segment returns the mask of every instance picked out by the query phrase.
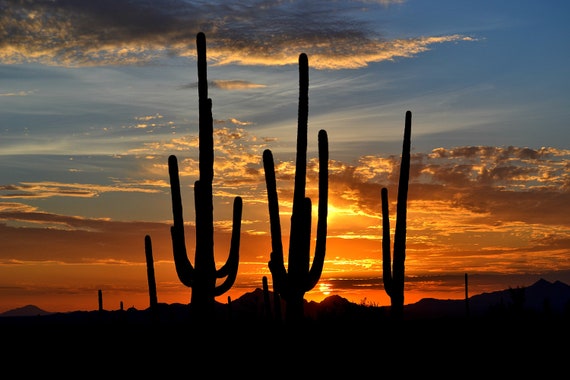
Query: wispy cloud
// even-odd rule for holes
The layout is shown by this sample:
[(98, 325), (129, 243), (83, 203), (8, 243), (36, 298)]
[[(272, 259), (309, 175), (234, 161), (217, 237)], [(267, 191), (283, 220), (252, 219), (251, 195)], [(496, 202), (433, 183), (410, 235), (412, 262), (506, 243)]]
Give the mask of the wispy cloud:
[[(0, 185), (0, 199), (38, 199), (56, 197), (72, 197), (89, 198), (96, 197), (105, 192), (135, 192), (150, 193), (159, 192), (154, 187), (158, 184), (155, 180), (149, 188), (146, 183), (122, 183), (115, 185), (107, 185), (87, 183), (69, 183), (47, 182), (24, 182), (16, 184), (6, 185)], [(161, 186), (167, 187), (168, 184), (160, 182)]]
[(459, 41), (473, 41), (472, 37), (455, 34), (443, 36), (421, 36), (386, 41), (359, 13), (366, 12), (366, 7), (384, 7), (402, 1), (365, 1), (361, 2), (343, 1), (338, 2), (320, 1), (309, 2), (251, 1), (237, 3), (220, 1), (207, 2), (178, 0), (158, 1), (107, 0), (92, 2), (0, 0), (0, 7), (3, 11), (0, 16), (0, 62), (7, 63), (32, 62), (65, 66), (128, 65), (158, 62), (165, 57), (180, 56), (195, 56), (195, 36), (200, 31), (206, 32), (208, 40), (208, 55), (213, 64), (276, 65), (296, 64), (300, 51), (311, 55), (311, 66), (316, 69), (335, 69), (364, 67), (370, 63), (402, 57), (410, 57), (427, 50), (434, 44)]
[(237, 90), (257, 88), (263, 88), (267, 85), (252, 83), (247, 81), (239, 80), (215, 80), (211, 82), (213, 88), (218, 88), (228, 90)]
[(22, 97), (29, 96), (38, 91), (36, 90), (32, 90), (30, 91), (20, 91), (16, 92), (0, 93), (0, 97)]
[[(266, 87), (266, 85), (254, 83), (242, 80), (213, 80), (208, 82), (208, 88), (216, 88), (226, 90), (238, 90), (253, 89), (262, 88)], [(194, 82), (179, 87), (182, 89), (194, 89), (198, 87), (198, 82)]]

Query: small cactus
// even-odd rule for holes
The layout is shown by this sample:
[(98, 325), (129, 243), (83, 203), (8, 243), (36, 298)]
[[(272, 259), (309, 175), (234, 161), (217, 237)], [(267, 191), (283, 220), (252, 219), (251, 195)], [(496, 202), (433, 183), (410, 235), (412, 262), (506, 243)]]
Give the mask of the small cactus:
[(147, 271), (147, 278), (149, 294), (150, 305), (148, 306), (152, 309), (156, 309), (158, 301), (157, 300), (157, 292), (155, 278), (154, 266), (151, 237), (147, 234), (145, 237), (145, 252)]
[(469, 297), (468, 288), (468, 273), (466, 273), (464, 274), (465, 298), (466, 316), (468, 319), (470, 315)]
[(103, 298), (102, 291), (100, 288), (98, 291), (98, 309), (99, 311), (103, 311)]

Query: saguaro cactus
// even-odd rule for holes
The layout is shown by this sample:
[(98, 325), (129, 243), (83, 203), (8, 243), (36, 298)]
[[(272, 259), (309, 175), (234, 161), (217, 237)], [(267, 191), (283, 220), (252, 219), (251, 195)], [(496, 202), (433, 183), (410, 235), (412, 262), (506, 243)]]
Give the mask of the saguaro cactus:
[(147, 271), (147, 276), (149, 295), (150, 305), (149, 305), (151, 309), (156, 309), (158, 303), (156, 285), (154, 268), (154, 264), (152, 248), (152, 243), (150, 235), (145, 235), (145, 252)]
[(103, 311), (103, 299), (102, 290), (100, 289), (98, 289), (98, 309), (99, 311)]
[(299, 97), (297, 143), (295, 176), (288, 263), (288, 271), (284, 265), (283, 252), (273, 156), (271, 151), (267, 149), (263, 152), (263, 160), (268, 198), (272, 249), (268, 265), (273, 279), (274, 292), (280, 295), (285, 302), (286, 309), (285, 314), (286, 321), (297, 321), (304, 318), (304, 294), (315, 286), (320, 278), (323, 269), (326, 247), (328, 200), (328, 138), (325, 130), (320, 130), (318, 136), (319, 158), (319, 195), (317, 231), (315, 253), (310, 267), (311, 221), (311, 198), (305, 197), (306, 179), (308, 116), (308, 59), (306, 54), (302, 53), (299, 57)]
[(465, 273), (464, 276), (465, 297), (466, 316), (468, 318), (469, 318), (470, 310), (469, 301), (468, 282), (468, 273)]
[[(168, 160), (171, 188), (173, 219), (174, 223), (171, 229), (174, 259), (177, 274), (181, 282), (192, 289), (191, 303), (194, 316), (208, 318), (212, 316), (215, 298), (227, 292), (234, 284), (238, 272), (242, 205), (242, 197), (235, 197), (233, 205), (233, 221), (231, 242), (229, 254), (226, 263), (217, 270), (214, 257), (213, 196), (212, 186), (214, 167), (212, 102), (208, 95), (206, 64), (206, 41), (204, 33), (197, 33), (199, 113), (199, 180), (195, 181), (194, 188), (194, 195), (196, 211), (196, 248), (194, 266), (188, 258), (185, 244), (183, 214), (177, 158), (172, 154)], [(225, 279), (218, 285), (216, 279)]]
[(407, 211), (407, 200), (409, 179), (410, 165), (411, 131), (411, 112), (407, 111), (405, 117), (405, 123), (398, 189), (397, 202), (396, 224), (394, 238), (393, 257), (391, 254), (390, 231), (388, 196), (388, 192), (387, 188), (381, 188), (382, 216), (382, 223), (383, 237), (382, 241), (383, 263), (383, 280), (384, 288), (391, 300), (391, 315), (396, 319), (402, 319), (404, 306), (404, 288), (406, 245)]

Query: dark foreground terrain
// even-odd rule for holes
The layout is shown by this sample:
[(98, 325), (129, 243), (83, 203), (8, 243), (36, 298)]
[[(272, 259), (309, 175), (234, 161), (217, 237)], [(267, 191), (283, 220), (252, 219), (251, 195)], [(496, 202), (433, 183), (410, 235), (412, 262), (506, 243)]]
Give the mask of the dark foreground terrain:
[(65, 378), (147, 378), (235, 378), (342, 378), (353, 379), (385, 377), (394, 372), (402, 377), (423, 376), (484, 378), (502, 376), (511, 379), (522, 377), (557, 378), (568, 372), (570, 332), (570, 319), (551, 316), (516, 316), (512, 315), (466, 318), (451, 317), (417, 318), (396, 322), (383, 315), (359, 315), (326, 317), (297, 324), (248, 318), (197, 323), (191, 319), (166, 316), (155, 320), (149, 311), (97, 311), (34, 317), (4, 317), (0, 327), (2, 333), (3, 367), (7, 373), (19, 373), (25, 378), (35, 376)]
[(103, 310), (24, 316), (1, 316), (0, 325), (4, 369), (25, 377), (54, 375), (59, 378), (106, 377), (160, 377), (216, 378), (229, 375), (252, 378), (323, 377), (356, 379), (397, 375), (401, 377), (418, 376), (488, 377), (505, 376), (515, 379), (520, 376), (565, 377), (570, 350), (570, 317), (566, 284), (541, 281), (525, 289), (525, 297), (515, 302), (509, 298), (509, 292), (496, 292), (470, 297), (468, 309), (465, 300), (443, 300), (427, 299), (405, 307), (405, 320), (395, 321), (390, 317), (389, 308), (355, 304), (335, 295), (319, 303), (305, 303), (306, 319), (294, 325), (267, 313), (259, 289), (229, 304), (217, 304), (215, 320), (199, 323), (192, 318), (190, 305), (160, 304), (154, 309)]

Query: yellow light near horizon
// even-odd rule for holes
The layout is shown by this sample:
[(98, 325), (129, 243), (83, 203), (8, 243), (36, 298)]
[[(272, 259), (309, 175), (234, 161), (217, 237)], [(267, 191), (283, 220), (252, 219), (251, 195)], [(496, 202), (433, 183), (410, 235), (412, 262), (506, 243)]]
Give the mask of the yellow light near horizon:
[(332, 288), (331, 284), (324, 282), (320, 282), (319, 285), (319, 291), (323, 294), (328, 296), (331, 292), (331, 288)]

